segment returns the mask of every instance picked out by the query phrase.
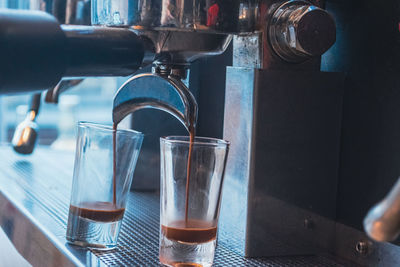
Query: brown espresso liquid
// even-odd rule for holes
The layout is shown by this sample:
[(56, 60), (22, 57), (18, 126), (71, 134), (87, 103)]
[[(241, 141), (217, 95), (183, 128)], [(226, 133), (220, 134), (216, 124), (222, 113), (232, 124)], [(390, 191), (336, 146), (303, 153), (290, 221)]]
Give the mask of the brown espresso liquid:
[(185, 221), (176, 221), (172, 223), (168, 226), (161, 225), (161, 230), (163, 235), (168, 239), (182, 242), (193, 243), (202, 243), (209, 242), (216, 239), (217, 227), (213, 226), (209, 223), (199, 220), (193, 220)]
[(117, 208), (113, 203), (109, 202), (81, 202), (79, 206), (70, 205), (70, 213), (80, 217), (99, 222), (113, 222), (121, 220), (123, 216), (125, 209), (123, 208)]
[(113, 203), (116, 208), (116, 205), (116, 170), (117, 166), (116, 161), (116, 146), (117, 128), (118, 124), (114, 123), (113, 124)]
[(186, 188), (185, 197), (185, 222), (188, 223), (188, 218), (189, 198), (189, 188), (190, 182), (191, 164), (192, 152), (194, 139), (195, 137), (195, 128), (191, 127), (189, 131), (190, 140), (189, 147), (189, 152), (187, 166)]

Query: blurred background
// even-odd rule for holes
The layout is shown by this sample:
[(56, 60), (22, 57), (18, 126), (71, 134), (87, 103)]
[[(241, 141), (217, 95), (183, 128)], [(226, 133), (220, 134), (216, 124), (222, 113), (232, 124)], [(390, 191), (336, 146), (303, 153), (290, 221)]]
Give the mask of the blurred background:
[[(75, 87), (67, 91), (61, 95), (58, 104), (49, 104), (44, 102), (44, 93), (42, 96), (41, 107), (37, 121), (40, 127), (38, 139), (38, 144), (45, 145), (50, 145), (55, 148), (70, 149), (74, 149), (75, 145), (75, 129), (77, 121), (88, 121), (111, 125), (112, 105), (113, 97), (116, 91), (127, 78), (88, 78)], [(0, 140), (2, 143), (11, 141), (15, 128), (26, 116), (31, 96), (26, 94), (21, 95), (3, 96), (0, 97)], [(1, 3), (5, 2), (0, 0)]]

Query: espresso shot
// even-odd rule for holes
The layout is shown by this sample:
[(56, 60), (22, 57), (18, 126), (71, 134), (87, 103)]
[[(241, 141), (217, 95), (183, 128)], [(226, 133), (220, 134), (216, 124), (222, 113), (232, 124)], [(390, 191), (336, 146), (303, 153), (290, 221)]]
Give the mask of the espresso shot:
[(108, 245), (102, 245), (97, 243), (110, 244), (117, 241), (119, 230), (121, 226), (123, 216), (125, 209), (121, 208), (117, 209), (111, 202), (88, 202), (80, 204), (80, 207), (70, 205), (68, 221), (67, 238), (68, 241), (76, 245), (89, 246), (101, 249), (106, 249)]
[(131, 185), (133, 173), (143, 137), (141, 133), (131, 130), (119, 130), (115, 127), (101, 125), (92, 123), (80, 122), (78, 126), (78, 136), (71, 198), (66, 237), (68, 243), (74, 245), (102, 250), (108, 250), (113, 249), (117, 246), (117, 242), (125, 210), (128, 192)]
[(217, 240), (217, 230), (221, 195), (225, 166), (229, 145), (227, 141), (211, 138), (195, 137), (191, 130), (190, 136), (174, 136), (161, 138), (161, 178), (160, 211), (160, 237), (159, 258), (162, 265), (167, 266), (196, 266), (209, 267), (213, 264)]
[(100, 222), (113, 222), (118, 221), (122, 219), (124, 214), (125, 208), (120, 208), (116, 207), (113, 203), (107, 202), (103, 202), (97, 201), (99, 202), (84, 202), (77, 206), (70, 205), (70, 209), (69, 211), (71, 216), (78, 216), (84, 219)]
[(180, 242), (193, 243), (204, 243), (212, 241), (216, 239), (217, 233), (217, 227), (213, 226), (209, 223), (203, 221), (195, 220), (190, 220), (186, 222), (184, 221), (180, 221), (172, 222), (169, 226), (161, 225), (161, 234), (167, 239), (176, 241)]

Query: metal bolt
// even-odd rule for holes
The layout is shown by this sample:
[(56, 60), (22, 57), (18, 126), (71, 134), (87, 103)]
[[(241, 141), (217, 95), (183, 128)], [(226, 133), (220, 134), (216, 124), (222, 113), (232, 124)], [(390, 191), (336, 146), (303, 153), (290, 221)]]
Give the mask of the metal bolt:
[(157, 64), (153, 64), (152, 71), (154, 73), (161, 74), (159, 75), (167, 76), (171, 73), (171, 69), (169, 65)]
[(370, 249), (370, 245), (369, 242), (365, 241), (359, 241), (356, 245), (356, 247), (355, 248), (358, 253), (364, 255), (368, 253)]

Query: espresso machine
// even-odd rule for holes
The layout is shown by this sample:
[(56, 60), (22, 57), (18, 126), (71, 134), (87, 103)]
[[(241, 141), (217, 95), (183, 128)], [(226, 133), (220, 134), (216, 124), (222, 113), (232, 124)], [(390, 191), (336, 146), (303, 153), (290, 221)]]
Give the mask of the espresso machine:
[[(157, 127), (152, 118), (162, 115), (156, 113), (148, 115), (150, 119), (140, 120), (140, 112), (148, 108), (169, 113), (183, 128), (182, 134), (195, 127), (200, 136), (215, 115), (204, 111), (209, 107), (207, 101), (198, 101), (200, 94), (213, 94), (213, 84), (205, 82), (195, 90), (191, 87), (195, 83), (196, 67), (207, 67), (208, 58), (220, 55), (230, 58), (231, 64), (220, 79), (225, 80), (224, 96), (218, 101), (224, 112), (220, 125), (223, 138), (232, 142), (228, 159), (220, 217), (218, 242), (235, 253), (250, 258), (297, 255), (329, 254), (363, 265), (383, 263), (388, 266), (399, 263), (399, 250), (396, 245), (372, 241), (354, 224), (338, 218), (342, 204), (340, 199), (344, 183), (341, 178), (343, 162), (343, 121), (346, 114), (344, 109), (349, 81), (343, 70), (330, 62), (337, 51), (336, 41), (343, 45), (346, 17), (339, 11), (344, 6), (340, 1), (266, 0), (123, 1), (91, 0), (91, 26), (75, 25), (70, 24), (86, 24), (84, 18), (72, 19), (71, 14), (81, 14), (77, 8), (88, 1), (70, 0), (52, 2), (54, 7), (64, 7), (68, 15), (55, 18), (42, 12), (22, 11), (0, 11), (0, 18), (0, 51), (3, 64), (0, 65), (0, 94), (49, 90), (49, 97), (57, 91), (61, 79), (75, 80), (90, 76), (131, 76), (115, 95), (112, 113), (114, 124), (133, 114), (132, 127), (136, 129), (156, 127), (151, 134), (158, 138), (169, 126)], [(158, 172), (145, 175), (147, 170), (159, 169), (157, 145), (142, 148), (142, 171), (139, 165), (134, 182), (143, 190), (158, 190)], [(391, 204), (384, 211), (394, 208)], [(338, 37), (336, 26), (339, 21)]]

